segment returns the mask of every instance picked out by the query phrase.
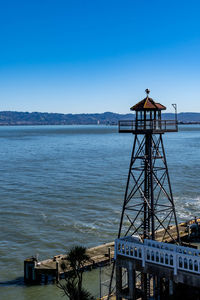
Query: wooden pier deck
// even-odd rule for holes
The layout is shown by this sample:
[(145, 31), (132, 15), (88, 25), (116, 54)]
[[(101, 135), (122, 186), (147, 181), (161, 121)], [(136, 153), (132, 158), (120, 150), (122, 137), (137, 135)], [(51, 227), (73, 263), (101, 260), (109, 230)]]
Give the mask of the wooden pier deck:
[[(58, 280), (64, 276), (63, 268), (61, 267), (62, 263), (66, 262), (67, 255), (60, 254), (55, 256), (52, 258), (41, 261), (37, 261), (33, 258), (29, 258), (24, 261), (24, 281), (30, 283), (43, 282), (47, 283), (49, 280), (54, 279)], [(87, 248), (86, 252), (89, 257), (89, 261), (85, 264), (84, 268), (89, 270), (97, 267), (104, 266), (108, 264), (113, 260), (114, 254), (114, 242), (109, 242), (111, 243), (107, 243), (91, 248)], [(67, 268), (66, 273), (70, 271), (70, 268)]]
[[(60, 254), (55, 256), (52, 258), (41, 261), (37, 261), (33, 258), (29, 258), (24, 261), (24, 278), (25, 282), (32, 283), (44, 282), (46, 283), (50, 280), (58, 280), (64, 276), (64, 273), (61, 267), (62, 263), (66, 261), (67, 255)], [(114, 257), (114, 242), (109, 242), (111, 243), (107, 243), (91, 248), (87, 249), (87, 253), (90, 258), (86, 265), (83, 267), (86, 269), (91, 269), (96, 267), (108, 265)], [(189, 220), (191, 221), (181, 223), (178, 225), (179, 229), (180, 238), (182, 239), (188, 235), (187, 226), (195, 222), (195, 220)], [(156, 241), (162, 241), (163, 234), (163, 230), (156, 231)], [(170, 226), (169, 231), (171, 236), (176, 239), (176, 230), (175, 226)], [(164, 239), (164, 241), (169, 243), (173, 241), (169, 236)], [(67, 268), (66, 273), (71, 270)], [(197, 222), (200, 222), (200, 219), (196, 219)]]
[[(88, 268), (107, 264), (114, 256), (114, 242), (110, 242), (102, 245), (87, 249), (86, 253), (90, 258), (85, 267)], [(48, 269), (46, 270), (52, 269), (56, 270), (56, 264), (58, 264), (58, 269), (59, 267), (60, 272), (62, 272), (60, 265), (62, 264), (62, 262), (66, 260), (67, 256), (68, 255), (64, 255), (60, 254), (62, 255), (57, 255), (52, 258), (54, 259), (50, 259), (43, 261), (37, 263), (35, 269), (39, 271), (40, 270)]]

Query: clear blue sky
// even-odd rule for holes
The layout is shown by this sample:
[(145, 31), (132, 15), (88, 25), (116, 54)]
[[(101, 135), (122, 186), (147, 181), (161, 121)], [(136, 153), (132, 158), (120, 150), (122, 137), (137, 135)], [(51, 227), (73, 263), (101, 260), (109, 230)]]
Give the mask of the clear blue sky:
[(151, 90), (151, 96), (171, 109), (171, 103), (177, 103), (179, 111), (200, 112), (200, 1), (152, 0), (85, 0), (81, 1), (71, 0), (35, 0), (13, 1), (1, 1), (0, 17), (0, 110), (33, 111), (71, 113), (86, 113), (110, 111), (121, 113), (128, 113), (130, 107), (144, 97), (146, 87)]

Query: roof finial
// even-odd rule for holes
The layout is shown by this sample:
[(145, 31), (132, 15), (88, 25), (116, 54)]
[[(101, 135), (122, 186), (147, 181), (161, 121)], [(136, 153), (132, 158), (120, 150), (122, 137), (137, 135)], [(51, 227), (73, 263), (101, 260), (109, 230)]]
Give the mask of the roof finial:
[(148, 95), (150, 92), (151, 91), (147, 88), (145, 91), (147, 95), (148, 97)]

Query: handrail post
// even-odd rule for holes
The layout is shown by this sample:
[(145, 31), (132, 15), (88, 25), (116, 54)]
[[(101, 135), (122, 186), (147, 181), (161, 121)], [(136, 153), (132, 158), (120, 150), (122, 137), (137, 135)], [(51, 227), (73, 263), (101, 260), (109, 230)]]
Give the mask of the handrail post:
[(146, 251), (146, 247), (144, 245), (142, 248), (142, 267), (145, 267)]
[(118, 252), (117, 254), (117, 252), (118, 246), (117, 248), (118, 244), (118, 242), (119, 241), (115, 240), (115, 244), (114, 255), (114, 260), (116, 260)]
[(174, 275), (177, 275), (177, 262), (178, 256), (175, 252), (175, 254), (173, 254), (174, 266)]

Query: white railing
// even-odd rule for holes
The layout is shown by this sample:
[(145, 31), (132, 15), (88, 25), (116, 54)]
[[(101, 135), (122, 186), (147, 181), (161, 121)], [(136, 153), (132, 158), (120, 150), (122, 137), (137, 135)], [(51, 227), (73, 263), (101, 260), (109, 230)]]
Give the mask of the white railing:
[(177, 270), (182, 270), (187, 272), (191, 272), (195, 273), (200, 274), (200, 251), (192, 248), (174, 245), (155, 241), (151, 240), (144, 240), (144, 243), (132, 237), (126, 237), (124, 238), (116, 239), (115, 244), (115, 260), (117, 257), (117, 255), (120, 255), (135, 259), (142, 261), (142, 266), (144, 267), (146, 262), (155, 264), (160, 265), (174, 269), (174, 275), (177, 275)]

